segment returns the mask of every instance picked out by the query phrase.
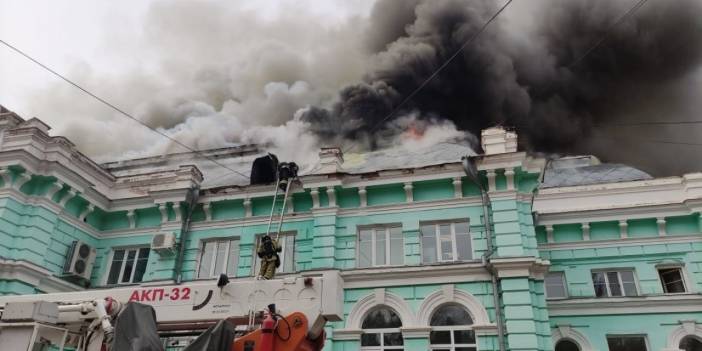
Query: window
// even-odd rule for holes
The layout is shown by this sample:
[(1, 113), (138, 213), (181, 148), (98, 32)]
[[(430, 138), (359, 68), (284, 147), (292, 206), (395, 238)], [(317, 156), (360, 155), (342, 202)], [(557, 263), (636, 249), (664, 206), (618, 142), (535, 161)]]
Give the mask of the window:
[(239, 248), (239, 239), (222, 239), (224, 240), (208, 241), (203, 243), (199, 264), (198, 273), (198, 278), (209, 278), (218, 277), (222, 272), (230, 276), (236, 276), (238, 266)]
[(558, 341), (555, 347), (555, 351), (580, 351), (580, 349), (578, 345), (574, 342), (570, 340), (565, 339), (561, 339), (563, 340)]
[(358, 267), (361, 268), (374, 266), (395, 265), (402, 265), (404, 262), (404, 244), (402, 228), (398, 226), (382, 226), (380, 227), (360, 229), (359, 234), (358, 257)]
[(448, 223), (421, 224), (420, 228), (422, 239), (422, 261), (426, 264), (438, 262), (447, 262), (461, 260), (472, 260), (472, 246), (468, 221)]
[(646, 351), (647, 349), (646, 341), (644, 336), (607, 336), (607, 340), (609, 351)]
[(637, 296), (637, 290), (633, 271), (629, 270), (623, 270), (619, 271), (607, 271), (593, 272), (592, 276), (595, 292), (597, 297)]
[(679, 345), (679, 349), (686, 351), (702, 351), (702, 343), (699, 339), (694, 336), (688, 336), (684, 338), (683, 338), (680, 343)]
[(362, 325), (363, 333), (361, 336), (361, 350), (371, 351), (394, 350), (403, 350), (403, 338), (399, 328), (402, 326), (401, 318), (391, 309), (386, 307), (382, 307), (369, 312), (364, 319)]
[(476, 351), (476, 341), (475, 334), (472, 328), (473, 321), (470, 315), (462, 306), (456, 305), (444, 305), (436, 310), (431, 317), (430, 323), (432, 330), (430, 333), (430, 349), (438, 351)]
[[(295, 245), (295, 232), (289, 232), (285, 233), (280, 233), (278, 241), (281, 247), (281, 252), (278, 254), (281, 262), (280, 267), (276, 268), (276, 273), (290, 273), (295, 272), (295, 263), (294, 259)], [(258, 235), (253, 254), (255, 258), (255, 271), (257, 275), (260, 271), (260, 267), (261, 263), (259, 258), (256, 253), (260, 244), (260, 240), (263, 235)], [(272, 234), (272, 238), (274, 238), (276, 234)]]
[(685, 285), (681, 268), (660, 268), (658, 271), (659, 275), (662, 285), (664, 293), (682, 293), (686, 292)]
[(546, 275), (544, 281), (547, 298), (551, 299), (562, 298), (567, 298), (567, 291), (563, 272), (551, 272)]
[(146, 268), (150, 251), (151, 249), (147, 247), (139, 248), (117, 249), (113, 251), (112, 260), (108, 276), (107, 285), (137, 283), (142, 281)]

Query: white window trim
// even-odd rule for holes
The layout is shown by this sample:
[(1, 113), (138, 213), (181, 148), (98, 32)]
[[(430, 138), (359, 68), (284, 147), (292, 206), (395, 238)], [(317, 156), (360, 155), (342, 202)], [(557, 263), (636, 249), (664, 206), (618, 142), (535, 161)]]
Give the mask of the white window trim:
[(621, 337), (619, 338), (634, 337), (640, 337), (644, 339), (646, 350), (639, 350), (641, 351), (645, 351), (652, 350), (650, 346), (650, 343), (648, 339), (647, 334), (606, 334), (605, 336), (605, 340), (608, 345), (608, 339), (611, 338), (616, 338)]
[[(360, 351), (373, 351), (396, 350), (404, 350), (406, 345), (404, 345), (404, 335), (402, 335), (400, 328), (381, 328), (377, 329), (363, 329), (361, 334), (380, 334), (379, 340), (380, 342), (380, 346), (361, 346)], [(384, 335), (389, 333), (401, 333), (403, 340), (403, 345), (393, 346), (384, 346)]]
[[(687, 272), (683, 265), (670, 265), (667, 264), (663, 265), (657, 265), (656, 270), (660, 284), (663, 291), (663, 294), (668, 295), (673, 295), (688, 294), (693, 291), (689, 288), (694, 284), (689, 284), (689, 280), (687, 276)], [(679, 269), (681, 276), (685, 292), (675, 293), (669, 293), (665, 291), (665, 287), (661, 278), (660, 271), (660, 270), (664, 269)]]
[[(419, 225), (420, 230), (419, 234), (420, 250), (420, 261), (424, 265), (457, 262), (466, 262), (475, 260), (475, 255), (474, 236), (470, 229), (470, 219), (456, 219), (454, 220), (444, 220), (420, 222)], [(423, 250), (423, 238), (420, 227), (428, 225), (434, 226), (435, 235), (434, 238), (435, 242), (437, 259), (436, 262), (424, 263)], [(470, 259), (466, 260), (461, 260), (458, 256), (455, 225), (458, 223), (467, 223), (468, 227), (468, 236), (471, 244)], [(440, 242), (440, 233), (439, 226), (443, 224), (450, 224), (452, 241), (452, 257), (455, 259), (449, 260), (442, 260)]]
[[(599, 298), (608, 298), (631, 297), (642, 296), (638, 278), (635, 269), (631, 268), (614, 268), (610, 269), (601, 269), (591, 270), (591, 275), (594, 273), (604, 273), (605, 281), (605, 286), (607, 290), (607, 296), (598, 297)], [(624, 290), (624, 287), (622, 282), (621, 273), (623, 271), (631, 271), (634, 280), (634, 284), (636, 291), (636, 295), (632, 296), (627, 296)], [(617, 274), (618, 282), (621, 289), (622, 295), (620, 296), (612, 296), (609, 284), (609, 277), (605, 274), (609, 272), (616, 272)], [(591, 276), (592, 286), (594, 291), (594, 281)], [(595, 296), (597, 299), (596, 293), (595, 291)]]
[[(130, 276), (130, 280), (133, 280), (135, 271), (137, 266), (136, 261), (138, 260), (139, 250), (146, 248), (150, 250), (150, 246), (146, 245), (139, 246), (135, 246), (115, 247), (111, 248), (108, 258), (105, 272), (104, 273), (103, 285), (108, 286), (106, 285), (112, 286), (125, 285), (138, 284), (142, 282), (121, 282), (122, 275), (123, 275), (126, 264), (127, 251), (133, 250), (137, 250), (135, 258), (135, 263), (132, 268), (132, 272)], [(112, 266), (115, 251), (119, 250), (125, 250), (125, 258), (120, 268), (120, 271), (118, 277), (117, 282), (113, 284), (108, 284), (109, 276)], [(147, 269), (148, 267), (148, 258), (151, 253), (151, 251), (147, 257)]]
[[(356, 261), (356, 268), (363, 268), (400, 266), (404, 266), (405, 258), (405, 252), (404, 248), (405, 242), (404, 234), (401, 224), (384, 224), (386, 225), (381, 225), (359, 226), (357, 230)], [(363, 230), (369, 230), (372, 232), (371, 239), (371, 264), (367, 267), (360, 267), (360, 232)], [(402, 256), (401, 255), (402, 261), (400, 264), (391, 264), (390, 228), (399, 228), (401, 233), (402, 242), (401, 246)], [(376, 259), (377, 248), (376, 247), (376, 238), (379, 230), (384, 231), (385, 237), (385, 256), (386, 262), (383, 264), (377, 264)]]
[[(563, 285), (565, 296), (559, 297), (552, 297), (548, 296), (548, 291), (546, 281), (546, 277), (544, 277), (544, 293), (546, 297), (547, 300), (560, 300), (567, 299), (569, 298), (569, 294), (567, 282), (565, 272), (563, 271), (556, 271), (552, 272), (548, 272), (547, 275), (550, 274), (558, 274), (561, 276), (561, 280)], [(594, 286), (594, 281), (593, 283), (593, 288)]]
[[(197, 277), (196, 279), (210, 279), (218, 277), (220, 273), (213, 273), (216, 266), (216, 257), (217, 251), (215, 247), (214, 256), (210, 264), (210, 274), (206, 277), (202, 277), (199, 275), (200, 269), (200, 265), (202, 262), (202, 257), (205, 251), (205, 244), (212, 242), (227, 242), (227, 247), (225, 261), (223, 265), (225, 268), (225, 273), (229, 263), (229, 257), (231, 246), (232, 241), (239, 241), (239, 256), (236, 258), (238, 263), (240, 258), (241, 252), (241, 241), (239, 237), (221, 237), (219, 238), (209, 238), (201, 240), (200, 243), (197, 258), (196, 270), (195, 273)], [(238, 267), (236, 267), (233, 275), (226, 274), (230, 277), (237, 277)]]
[[(286, 236), (293, 236), (292, 267), (292, 271), (287, 272), (280, 270), (276, 270), (276, 274), (289, 274), (296, 273), (297, 269), (295, 259), (295, 248), (297, 241), (297, 231), (287, 231), (279, 233), (279, 239), (280, 239)], [(260, 259), (257, 254), (261, 239), (265, 234), (256, 234), (252, 256), (253, 256), (252, 274), (260, 274)], [(279, 253), (280, 263), (281, 268), (284, 267), (285, 258), (285, 240), (282, 244), (279, 240), (279, 244), (281, 245), (281, 252)], [(268, 235), (274, 236), (276, 234), (272, 233)]]
[(454, 331), (462, 331), (473, 330), (473, 325), (454, 325), (452, 326), (431, 326), (431, 331), (450, 331), (451, 344), (433, 344), (432, 345), (430, 341), (429, 348), (430, 350), (439, 349), (448, 349), (452, 351), (455, 351), (456, 348), (460, 348), (469, 347), (477, 349), (478, 348), (477, 343), (478, 338), (475, 334), (476, 343), (472, 344), (459, 344), (455, 342), (454, 337)]

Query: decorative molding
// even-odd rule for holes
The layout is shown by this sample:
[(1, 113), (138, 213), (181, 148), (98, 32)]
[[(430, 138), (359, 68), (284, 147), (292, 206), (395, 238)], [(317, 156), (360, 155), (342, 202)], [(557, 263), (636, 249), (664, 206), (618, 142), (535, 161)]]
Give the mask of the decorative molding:
[(488, 185), (488, 191), (492, 192), (497, 190), (496, 187), (496, 175), (495, 170), (491, 169), (486, 171), (487, 175)]
[(168, 210), (167, 203), (159, 203), (158, 202), (157, 207), (161, 215), (161, 222), (162, 224), (168, 222)]
[(405, 196), (406, 200), (405, 202), (410, 203), (414, 202), (413, 193), (413, 186), (412, 182), (405, 182), (404, 185)]
[(367, 207), (367, 191), (365, 186), (360, 186), (359, 188), (358, 186), (358, 191), (360, 202), (360, 203), (359, 207), (363, 208)]
[(548, 260), (544, 260), (540, 258), (530, 257), (508, 258), (501, 258), (497, 257), (491, 259), (489, 264), (491, 269), (496, 273), (499, 278), (523, 277), (527, 277), (539, 280), (543, 280), (545, 274), (548, 270), (550, 263)]
[(628, 222), (625, 220), (619, 220), (619, 223), (620, 239), (624, 239), (628, 238)]
[(462, 181), (461, 177), (454, 177), (452, 184), (454, 188), (454, 198), (462, 198), (463, 196)]
[(579, 351), (596, 351), (592, 346), (588, 339), (585, 336), (585, 335), (574, 329), (570, 325), (564, 324), (558, 324), (557, 327), (552, 330), (552, 343), (554, 348), (559, 341), (564, 339), (571, 341), (575, 343), (579, 346)]
[(698, 294), (678, 294), (674, 295), (664, 295), (610, 298), (586, 298), (555, 300), (547, 300), (549, 316), (602, 315), (602, 311), (606, 310), (608, 314), (636, 314), (657, 313), (702, 312), (702, 295)]
[(172, 206), (175, 216), (175, 221), (180, 222), (181, 220), (181, 212), (180, 207), (181, 207), (179, 202), (174, 202)]
[(74, 188), (70, 188), (67, 192), (60, 200), (59, 204), (61, 207), (65, 207), (66, 203), (78, 195), (78, 193)]
[(403, 338), (407, 339), (416, 338), (425, 338), (423, 339), (429, 338), (432, 328), (428, 326), (418, 327), (419, 326), (411, 327), (404, 327), (404, 326), (400, 328)]
[(375, 268), (370, 268), (345, 270), (341, 272), (342, 277), (344, 281), (345, 288), (349, 289), (354, 288), (374, 288), (420, 284), (447, 284), (465, 282), (478, 281), (485, 282), (491, 280), (490, 275), (481, 262), (477, 261), (472, 263), (459, 263), (428, 265), (406, 266)]
[(86, 217), (91, 213), (94, 211), (95, 207), (93, 204), (88, 204), (88, 205), (80, 214), (78, 218), (81, 221), (85, 221)]
[(426, 296), (423, 301), (420, 307), (417, 316), (417, 321), (419, 325), (430, 325), (431, 317), (435, 310), (445, 304), (454, 303), (465, 307), (473, 320), (474, 325), (485, 326), (493, 326), (490, 321), (487, 311), (480, 301), (470, 293), (456, 288), (451, 284), (442, 286), (442, 289), (436, 291)]
[(590, 239), (590, 227), (589, 223), (586, 222), (581, 224), (581, 229), (582, 233), (583, 241), (589, 241)]
[(333, 187), (327, 187), (326, 190), (326, 192), (328, 200), (328, 206), (331, 207), (335, 207), (337, 206), (336, 201), (336, 197), (335, 188)]
[(63, 188), (64, 184), (64, 183), (59, 180), (55, 182), (51, 183), (50, 187), (46, 194), (43, 196), (49, 200), (52, 200), (54, 195)]
[(620, 246), (632, 246), (658, 244), (684, 243), (691, 242), (698, 242), (702, 241), (702, 235), (696, 234), (689, 235), (681, 235), (660, 237), (636, 238), (597, 240), (593, 240), (585, 242), (554, 243), (538, 244), (538, 250), (562, 250), (581, 249)]
[(212, 219), (211, 202), (206, 202), (204, 203), (203, 204), (203, 209), (205, 216), (205, 220), (207, 221), (211, 221)]
[(32, 179), (32, 175), (27, 172), (24, 172), (16, 176), (15, 182), (12, 185), (12, 187), (19, 191), (20, 191), (21, 187), (31, 180)]
[(401, 319), (403, 327), (412, 327), (417, 326), (415, 316), (412, 310), (402, 297), (392, 293), (384, 292), (382, 300), (378, 300), (378, 294), (375, 292), (358, 300), (351, 309), (345, 323), (345, 329), (357, 330), (362, 328), (363, 320), (370, 311), (380, 306), (386, 306), (394, 310)]
[(135, 219), (136, 213), (134, 209), (130, 209), (129, 211), (128, 209), (126, 215), (129, 223), (129, 227), (130, 229), (134, 229), (136, 226), (136, 217)]
[(3, 181), (3, 187), (11, 187), (12, 185), (12, 176), (10, 170), (7, 168), (2, 168), (4, 169), (0, 169), (0, 177), (2, 177)]
[(515, 189), (514, 178), (515, 173), (513, 169), (507, 168), (504, 173), (506, 177), (507, 189), (508, 190), (513, 190)]
[(552, 225), (546, 225), (545, 227), (547, 238), (547, 242), (550, 243), (554, 243), (554, 230)]
[(312, 208), (318, 208), (320, 207), (319, 192), (318, 188), (312, 188), (310, 192), (313, 202), (313, 204)]
[(332, 340), (360, 340), (361, 336), (363, 332), (361, 329), (332, 329)]
[(661, 217), (660, 217), (656, 220), (658, 231), (658, 235), (662, 237), (667, 235), (666, 228), (666, 222), (665, 218)]
[(244, 199), (243, 204), (245, 211), (245, 217), (248, 218), (253, 217), (252, 207), (252, 203), (251, 199), (247, 197), (247, 198)]
[(42, 291), (48, 293), (74, 291), (81, 291), (85, 289), (54, 276), (52, 272), (44, 268), (23, 260), (13, 260), (0, 258), (0, 279), (7, 280), (17, 280), (33, 286)]
[(698, 324), (696, 320), (681, 320), (680, 323), (681, 325), (670, 332), (667, 338), (667, 347), (662, 351), (685, 351), (681, 349), (680, 350), (679, 346), (682, 340), (686, 337), (692, 336), (701, 341), (702, 341), (702, 324)]

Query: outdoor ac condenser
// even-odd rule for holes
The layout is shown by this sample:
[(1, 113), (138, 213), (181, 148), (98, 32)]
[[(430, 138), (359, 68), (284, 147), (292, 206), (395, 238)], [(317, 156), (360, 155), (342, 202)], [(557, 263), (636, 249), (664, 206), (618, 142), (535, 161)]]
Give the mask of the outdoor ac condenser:
[(64, 267), (64, 274), (68, 274), (80, 277), (89, 281), (96, 257), (96, 249), (82, 241), (76, 239), (69, 248)]
[(175, 252), (176, 240), (175, 235), (172, 233), (164, 232), (155, 234), (152, 238), (151, 245), (151, 249), (155, 251), (161, 255), (170, 255)]

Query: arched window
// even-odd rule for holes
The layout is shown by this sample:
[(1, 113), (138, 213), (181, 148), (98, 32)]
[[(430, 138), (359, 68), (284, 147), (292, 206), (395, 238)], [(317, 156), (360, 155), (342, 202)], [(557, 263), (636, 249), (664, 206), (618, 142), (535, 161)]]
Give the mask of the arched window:
[(702, 343), (699, 339), (694, 336), (687, 336), (680, 341), (679, 347), (681, 350), (690, 351), (702, 351)]
[(470, 315), (465, 308), (459, 305), (451, 304), (440, 306), (432, 315), (430, 321), (430, 325), (433, 329), (430, 333), (430, 349), (440, 351), (476, 351), (476, 340), (474, 332), (472, 328), (473, 321)]
[(580, 347), (574, 342), (570, 340), (566, 339), (562, 339), (557, 342), (555, 347), (555, 351), (580, 351)]
[(380, 307), (369, 312), (364, 319), (362, 325), (363, 333), (361, 337), (361, 349), (369, 351), (396, 350), (403, 350), (403, 338), (399, 328), (402, 326), (402, 322), (396, 312), (387, 307)]

